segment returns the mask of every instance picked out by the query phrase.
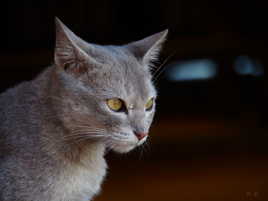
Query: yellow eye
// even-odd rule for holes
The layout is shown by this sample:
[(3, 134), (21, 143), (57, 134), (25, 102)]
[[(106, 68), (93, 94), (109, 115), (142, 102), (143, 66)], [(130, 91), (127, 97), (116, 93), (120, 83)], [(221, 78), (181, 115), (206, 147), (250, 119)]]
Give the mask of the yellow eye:
[(118, 112), (116, 111), (120, 111), (123, 107), (124, 105), (123, 101), (117, 98), (111, 98), (113, 99), (108, 99), (107, 102), (108, 107), (112, 110)]
[(147, 103), (146, 102), (145, 108), (147, 111), (152, 109), (152, 107), (154, 103), (154, 98), (150, 98)]

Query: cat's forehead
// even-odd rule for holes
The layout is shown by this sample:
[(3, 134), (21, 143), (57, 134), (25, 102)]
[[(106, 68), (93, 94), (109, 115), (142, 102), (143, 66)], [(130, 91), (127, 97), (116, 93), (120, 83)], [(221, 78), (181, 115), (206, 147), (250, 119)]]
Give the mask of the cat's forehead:
[(136, 58), (129, 54), (122, 48), (113, 46), (109, 46), (106, 51), (106, 61), (104, 61), (102, 68), (94, 75), (92, 75), (95, 80), (99, 86), (103, 86), (101, 87), (107, 89), (102, 91), (109, 91), (109, 96), (113, 96), (112, 95), (126, 99), (131, 99), (135, 98), (146, 99), (151, 96), (155, 96), (155, 91), (153, 86), (151, 82), (151, 76), (149, 71), (147, 67), (143, 66)]
[[(106, 94), (125, 98), (125, 99), (131, 96), (142, 99), (146, 99), (150, 96), (155, 96), (155, 90), (151, 82), (151, 78), (149, 65), (158, 58), (159, 53), (168, 33), (167, 30), (157, 33), (137, 41), (134, 41), (121, 46), (105, 46), (89, 43), (88, 43), (77, 36), (61, 22), (57, 18), (56, 23), (56, 40), (54, 56), (54, 61), (57, 68), (57, 72), (65, 72), (67, 78), (73, 81), (70, 83), (77, 83), (77, 77), (84, 91), (95, 92), (97, 93), (92, 93), (93, 96)], [(73, 85), (69, 83), (68, 86)]]

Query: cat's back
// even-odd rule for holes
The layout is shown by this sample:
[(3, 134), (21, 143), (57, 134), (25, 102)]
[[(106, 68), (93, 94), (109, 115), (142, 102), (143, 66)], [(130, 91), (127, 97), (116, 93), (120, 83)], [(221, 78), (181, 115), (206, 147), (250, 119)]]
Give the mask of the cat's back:
[[(12, 113), (19, 113), (22, 111), (19, 109), (23, 109), (29, 101), (29, 99), (33, 98), (35, 95), (32, 85), (33, 84), (29, 81), (25, 81), (14, 87), (8, 89), (0, 94), (0, 106), (1, 116), (0, 118), (4, 116), (8, 117), (7, 113), (7, 111), (9, 115), (12, 115)], [(1, 125), (1, 121), (0, 123)]]
[(5, 130), (13, 129), (14, 126), (17, 125), (23, 121), (29, 112), (32, 106), (31, 105), (31, 101), (35, 96), (34, 92), (32, 88), (31, 82), (24, 82), (13, 88), (11, 88), (0, 94), (0, 114), (1, 112), (0, 121), (0, 128), (2, 132), (1, 133), (7, 131)]
[[(38, 171), (40, 164), (37, 159), (41, 157), (40, 148), (39, 132), (40, 126), (40, 121), (38, 108), (41, 104), (37, 103), (40, 102), (33, 80), (28, 82), (24, 82), (13, 88), (9, 89), (0, 95), (0, 172), (0, 200), (9, 201), (18, 200), (18, 197), (21, 197), (21, 200), (33, 200), (25, 197), (29, 194), (36, 195), (35, 191), (39, 192), (43, 189), (38, 188), (34, 190), (31, 185), (33, 181), (37, 186), (44, 182), (44, 179)], [(42, 172), (49, 175), (50, 168), (48, 168)]]
[[(100, 189), (100, 185), (106, 171), (106, 164), (102, 155), (105, 147), (97, 145), (89, 150), (85, 152), (85, 165), (80, 165), (60, 164), (41, 150), (40, 136), (42, 124), (42, 117), (44, 108), (38, 89), (36, 80), (33, 83), (27, 82), (21, 84), (14, 88), (8, 90), (0, 95), (0, 110), (1, 114), (0, 119), (0, 200), (9, 201), (16, 201), (24, 195), (23, 200), (31, 201), (38, 200), (49, 200), (53, 201), (64, 200), (90, 200)], [(11, 178), (16, 178), (15, 185)], [(14, 185), (9, 185), (11, 181)], [(32, 183), (37, 184), (32, 187)]]
[(34, 132), (31, 130), (35, 128), (34, 124), (37, 122), (32, 121), (32, 117), (34, 106), (34, 102), (38, 101), (38, 97), (31, 82), (24, 82), (13, 88), (11, 88), (4, 92), (0, 94), (0, 144), (1, 150), (0, 155), (7, 154), (6, 149), (11, 149), (13, 144), (14, 147), (18, 147), (24, 143), (31, 143), (31, 138), (25, 135), (30, 135)]

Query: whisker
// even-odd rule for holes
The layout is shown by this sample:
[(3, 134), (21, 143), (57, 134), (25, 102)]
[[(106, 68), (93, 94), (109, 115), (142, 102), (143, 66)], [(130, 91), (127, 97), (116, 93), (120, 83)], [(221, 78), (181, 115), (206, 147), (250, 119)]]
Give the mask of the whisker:
[(119, 140), (123, 142), (127, 142), (129, 140), (125, 140), (129, 138), (124, 136), (110, 135), (111, 138), (115, 140)]
[(72, 131), (81, 130), (94, 131), (105, 131), (105, 129), (92, 128), (88, 127), (77, 127), (70, 130)]
[(63, 137), (66, 139), (70, 139), (85, 138), (89, 138), (87, 139), (92, 138), (101, 138), (106, 136), (104, 135), (98, 135), (86, 134), (84, 133), (80, 135), (73, 135)]
[(165, 65), (168, 61), (169, 60), (174, 56), (176, 52), (173, 53), (167, 57), (164, 61), (157, 69), (154, 73), (153, 76), (153, 82), (157, 81), (157, 80), (162, 73), (163, 73), (165, 69)]
[(67, 135), (64, 136), (64, 140), (69, 141), (74, 140), (72, 141), (79, 142), (91, 139), (95, 139), (106, 138), (107, 136), (106, 132), (93, 130), (89, 131), (90, 130), (78, 130), (76, 129), (72, 131), (71, 134)]
[(147, 152), (145, 153), (149, 153), (150, 151), (150, 141), (147, 139), (144, 144), (144, 146), (143, 146), (145, 151)]
[[(77, 127), (76, 125), (74, 129), (77, 128), (87, 128), (93, 130), (104, 130), (106, 129), (95, 127), (91, 127), (88, 125), (77, 125)], [(78, 121), (78, 123), (79, 123), (79, 122)]]
[(144, 154), (144, 145), (143, 143), (140, 147), (140, 152), (139, 159), (141, 160)]
[(156, 67), (156, 69), (154, 73), (153, 74), (153, 78), (157, 73), (163, 66), (164, 65), (165, 65), (167, 61), (168, 61), (170, 56), (169, 56), (159, 65), (161, 66)]
[(106, 145), (106, 154), (112, 150), (115, 146), (110, 140), (106, 139), (105, 141)]
[(69, 130), (71, 131), (71, 133), (83, 132), (94, 133), (103, 133), (107, 132), (103, 129), (94, 129), (82, 128), (78, 129), (77, 128)]
[(93, 134), (97, 135), (101, 134), (105, 134), (107, 132), (92, 131), (83, 130), (79, 131), (75, 131), (71, 132), (72, 133), (68, 135), (70, 136), (81, 135), (86, 134), (90, 134), (95, 135)]
[(91, 136), (98, 135), (107, 135), (107, 132), (97, 131), (93, 131), (82, 130), (78, 131), (74, 131), (69, 134), (69, 136), (84, 135), (93, 135)]

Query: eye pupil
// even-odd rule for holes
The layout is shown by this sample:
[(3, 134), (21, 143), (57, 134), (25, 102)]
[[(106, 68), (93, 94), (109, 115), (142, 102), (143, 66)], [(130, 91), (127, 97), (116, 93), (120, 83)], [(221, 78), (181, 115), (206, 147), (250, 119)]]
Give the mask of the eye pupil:
[(122, 109), (124, 105), (123, 101), (117, 98), (111, 98), (113, 99), (108, 99), (107, 102), (108, 107), (112, 110), (117, 112), (121, 110), (122, 110)]
[(148, 111), (152, 109), (154, 102), (154, 98), (153, 98), (149, 99), (150, 100), (146, 103), (145, 107), (146, 111)]

